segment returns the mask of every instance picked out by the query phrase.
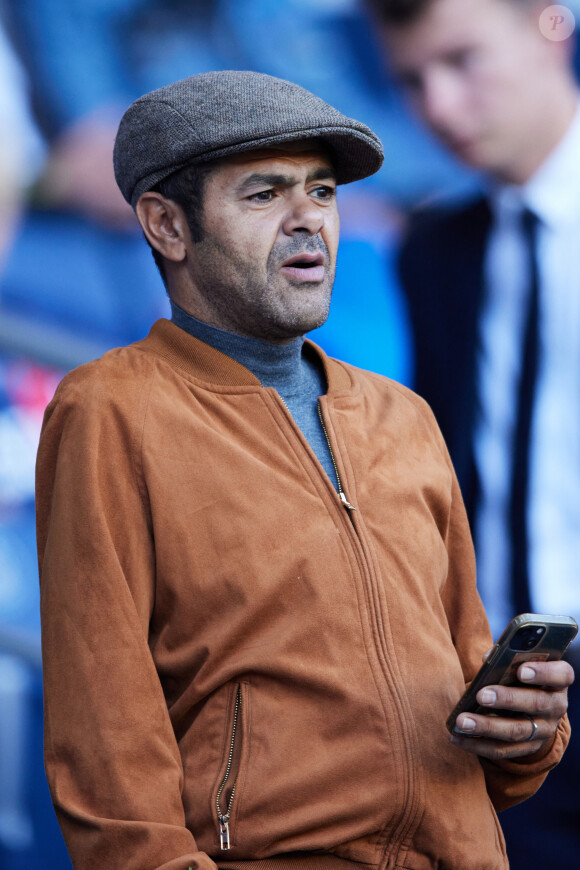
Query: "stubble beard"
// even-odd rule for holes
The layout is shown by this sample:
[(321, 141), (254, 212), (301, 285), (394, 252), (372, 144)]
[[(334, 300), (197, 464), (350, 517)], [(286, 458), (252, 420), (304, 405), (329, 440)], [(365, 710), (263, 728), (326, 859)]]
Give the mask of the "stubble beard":
[[(236, 256), (216, 239), (202, 258), (205, 262), (201, 271), (204, 276), (202, 292), (215, 313), (215, 324), (226, 330), (272, 342), (284, 342), (305, 334), (326, 322), (329, 312), (335, 271), (326, 245), (320, 236), (304, 238), (295, 235), (286, 243), (279, 243), (273, 246), (263, 270), (258, 270), (255, 263), (242, 256)], [(306, 282), (294, 281), (280, 272), (281, 265), (296, 254), (322, 252), (325, 258), (325, 276), (322, 282)]]

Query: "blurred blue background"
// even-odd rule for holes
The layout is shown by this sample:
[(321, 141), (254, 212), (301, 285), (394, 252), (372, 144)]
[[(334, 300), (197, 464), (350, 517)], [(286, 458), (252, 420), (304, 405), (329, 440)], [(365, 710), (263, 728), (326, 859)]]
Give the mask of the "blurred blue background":
[(70, 867), (50, 803), (42, 763), (42, 707), (38, 588), (34, 524), (34, 461), (43, 411), (65, 371), (119, 344), (142, 338), (156, 318), (169, 313), (164, 289), (133, 216), (114, 185), (111, 162), (112, 141), (118, 120), (129, 103), (146, 91), (191, 74), (219, 68), (253, 69), (293, 80), (372, 127), (384, 141), (387, 158), (383, 169), (375, 177), (341, 190), (342, 239), (331, 319), (312, 336), (331, 354), (411, 384), (412, 358), (405, 307), (393, 273), (393, 248), (408, 208), (442, 191), (459, 192), (475, 181), (450, 161), (405, 112), (386, 73), (371, 22), (357, 0), (197, 0), (0, 0), (0, 392), (0, 870), (65, 870)]

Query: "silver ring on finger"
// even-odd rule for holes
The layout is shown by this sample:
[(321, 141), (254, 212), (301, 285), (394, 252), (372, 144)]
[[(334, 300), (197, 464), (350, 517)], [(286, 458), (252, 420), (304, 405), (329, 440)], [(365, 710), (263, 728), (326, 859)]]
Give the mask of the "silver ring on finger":
[(534, 740), (536, 736), (538, 729), (538, 725), (530, 714), (524, 714), (530, 722), (532, 726), (532, 731), (529, 737), (524, 742), (530, 742)]

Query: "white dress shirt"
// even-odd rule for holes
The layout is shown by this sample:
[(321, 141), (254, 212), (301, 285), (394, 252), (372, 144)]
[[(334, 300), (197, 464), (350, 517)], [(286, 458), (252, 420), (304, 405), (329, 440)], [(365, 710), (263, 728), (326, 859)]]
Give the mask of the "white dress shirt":
[(580, 621), (580, 108), (567, 134), (529, 182), (523, 187), (504, 186), (491, 192), (494, 223), (487, 248), (485, 266), (486, 295), (479, 336), (479, 421), (476, 429), (475, 456), (481, 483), (481, 497), (476, 524), (479, 586), (496, 638), (513, 615), (510, 601), (509, 498), (511, 455), (517, 408), (517, 383), (521, 365), (521, 344), (526, 297), (529, 285), (529, 267), (519, 221), (522, 207), (527, 206), (539, 217), (538, 240), (540, 359), (531, 434), (528, 524), (530, 541), (529, 570), (532, 607), (536, 612), (572, 615)]

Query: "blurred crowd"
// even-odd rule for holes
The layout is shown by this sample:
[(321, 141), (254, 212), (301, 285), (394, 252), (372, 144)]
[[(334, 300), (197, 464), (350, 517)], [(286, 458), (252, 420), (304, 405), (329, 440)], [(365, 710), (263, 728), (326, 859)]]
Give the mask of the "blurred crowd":
[(441, 195), (464, 195), (478, 186), (477, 174), (459, 166), (409, 114), (387, 68), (374, 17), (363, 3), (351, 0), (96, 0), (0, 0), (0, 395), (0, 870), (41, 866), (47, 870), (64, 870), (70, 865), (53, 817), (43, 776), (41, 746), (42, 729), (37, 577), (34, 524), (34, 458), (43, 411), (64, 371), (110, 348), (142, 338), (156, 319), (170, 311), (163, 287), (132, 213), (115, 186), (110, 155), (117, 123), (128, 104), (142, 93), (182, 77), (213, 69), (254, 69), (300, 83), (342, 111), (367, 123), (383, 140), (387, 159), (379, 174), (340, 193), (342, 229), (338, 274), (330, 320), (312, 336), (332, 355), (414, 385), (414, 358), (409, 317), (395, 269), (397, 241), (410, 210)]

